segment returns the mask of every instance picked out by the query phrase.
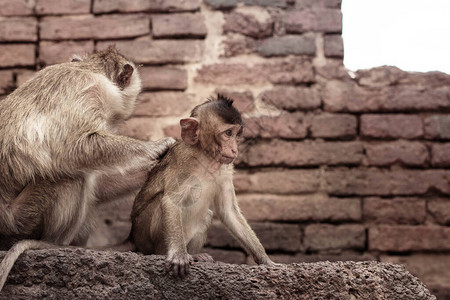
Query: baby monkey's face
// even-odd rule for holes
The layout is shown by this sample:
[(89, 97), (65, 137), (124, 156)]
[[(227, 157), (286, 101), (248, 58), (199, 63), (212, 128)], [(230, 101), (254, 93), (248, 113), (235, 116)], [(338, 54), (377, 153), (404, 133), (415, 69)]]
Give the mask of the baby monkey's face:
[(216, 159), (222, 164), (229, 164), (233, 162), (236, 158), (238, 154), (238, 145), (240, 141), (242, 134), (243, 130), (243, 126), (239, 124), (225, 124), (218, 126), (218, 132), (216, 135), (219, 146), (219, 150)]

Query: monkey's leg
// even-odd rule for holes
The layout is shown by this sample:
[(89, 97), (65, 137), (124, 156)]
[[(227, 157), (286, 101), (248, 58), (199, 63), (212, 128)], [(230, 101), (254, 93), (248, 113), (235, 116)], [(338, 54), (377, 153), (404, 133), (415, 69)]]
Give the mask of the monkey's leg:
[(214, 259), (207, 253), (199, 253), (202, 249), (206, 240), (207, 236), (207, 232), (211, 224), (213, 215), (212, 211), (208, 209), (207, 216), (204, 225), (200, 231), (195, 234), (189, 242), (187, 246), (187, 250), (192, 256), (194, 261), (205, 262), (214, 262)]

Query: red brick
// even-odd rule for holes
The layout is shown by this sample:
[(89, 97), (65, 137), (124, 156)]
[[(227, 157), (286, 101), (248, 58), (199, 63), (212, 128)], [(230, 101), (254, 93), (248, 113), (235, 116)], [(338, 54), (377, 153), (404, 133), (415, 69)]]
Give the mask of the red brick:
[(327, 222), (348, 221), (360, 221), (362, 216), (361, 207), (361, 200), (358, 198), (330, 198), (323, 194), (316, 194), (305, 196), (284, 196), (252, 194), (238, 195), (239, 205), (244, 215), (248, 220), (255, 221), (263, 221), (302, 222), (309, 221), (318, 222), (329, 221)]
[(262, 42), (261, 40), (255, 39), (240, 35), (227, 35), (223, 41), (224, 52), (223, 57), (229, 57), (252, 53), (256, 52), (258, 48)]
[(325, 35), (324, 40), (324, 50), (325, 56), (330, 57), (338, 57), (342, 58), (344, 55), (344, 53), (343, 40), (341, 35)]
[(8, 70), (0, 70), (0, 94), (4, 94), (10, 92), (14, 87), (14, 74), (12, 71)]
[(203, 16), (199, 13), (182, 13), (180, 14), (170, 14), (154, 15), (152, 18), (152, 32), (154, 37), (205, 37), (207, 33), (207, 30)]
[(298, 253), (294, 255), (280, 254), (273, 254), (268, 256), (275, 262), (284, 264), (301, 263), (311, 263), (327, 261), (331, 262), (348, 261), (374, 261), (378, 259), (374, 256), (367, 253), (363, 254), (359, 254), (358, 251), (347, 250), (345, 251), (339, 251), (339, 254), (308, 254)]
[(450, 225), (450, 199), (446, 198), (434, 198), (436, 199), (432, 199), (428, 200), (428, 205), (427, 207), (430, 214), (438, 224), (445, 225)]
[(101, 39), (126, 38), (149, 34), (150, 32), (150, 21), (148, 15), (138, 14), (116, 15), (105, 15), (99, 16), (85, 15), (57, 17), (45, 17), (41, 20), (40, 27), (40, 37), (45, 40), (86, 39)]
[(316, 225), (309, 225), (305, 228), (304, 237), (304, 245), (306, 249), (311, 251), (337, 249), (364, 249), (366, 238), (365, 227), (361, 225), (338, 225), (318, 224)]
[(191, 101), (192, 96), (181, 92), (146, 92), (139, 95), (139, 100), (137, 104), (134, 112), (134, 116), (150, 116), (154, 117), (161, 116), (177, 116), (189, 111), (192, 106)]
[[(157, 64), (174, 63), (198, 62), (202, 60), (204, 49), (204, 42), (196, 40), (153, 40), (147, 36), (130, 41), (116, 41), (114, 42), (119, 50), (126, 56), (131, 58), (139, 63)], [(106, 48), (111, 42), (101, 42), (97, 44), (97, 48), (100, 49)]]
[(237, 192), (257, 192), (264, 193), (287, 194), (310, 193), (316, 192), (319, 188), (320, 184), (320, 172), (317, 170), (284, 170), (280, 171), (276, 171), (260, 172), (251, 174), (244, 172), (239, 172), (234, 175), (234, 184)]
[(445, 194), (450, 194), (450, 184), (446, 178), (450, 177), (450, 172), (445, 170), (429, 170), (425, 171), (417, 170), (401, 170), (395, 171), (367, 169), (354, 169), (350, 170), (333, 170), (327, 171), (323, 174), (324, 186), (325, 191), (333, 195), (376, 195), (380, 196), (397, 195), (424, 195), (428, 190), (433, 189)]
[(37, 19), (33, 17), (13, 17), (9, 18), (0, 18), (0, 42), (11, 41), (37, 41)]
[(257, 50), (263, 56), (267, 57), (276, 56), (299, 55), (304, 55), (315, 56), (316, 52), (315, 38), (313, 36), (295, 35), (285, 35), (287, 36), (274, 37), (266, 39)]
[(292, 110), (305, 110), (314, 109), (320, 107), (321, 101), (319, 93), (316, 87), (297, 87), (279, 86), (265, 91), (261, 93), (261, 97), (262, 101), (266, 103), (274, 106), (281, 109)]
[(86, 14), (90, 13), (91, 0), (36, 0), (36, 13), (39, 15), (67, 14)]
[(4, 44), (0, 46), (0, 67), (26, 66), (33, 66), (35, 63), (35, 48), (36, 48), (34, 44)]
[(244, 113), (253, 110), (255, 106), (254, 102), (254, 98), (252, 93), (251, 91), (237, 92), (228, 90), (220, 89), (221, 90), (216, 90), (216, 94), (218, 93), (230, 98), (234, 101), (233, 104), (241, 113)]
[(272, 27), (273, 23), (270, 19), (264, 22), (260, 21), (252, 15), (235, 12), (234, 11), (225, 15), (225, 23), (223, 27), (224, 33), (232, 32), (237, 33), (256, 38), (260, 38), (270, 36), (272, 33)]
[(130, 12), (147, 11), (164, 12), (191, 11), (199, 9), (200, 4), (202, 0), (185, 0), (181, 1), (177, 0), (135, 0), (131, 1), (125, 0), (94, 0), (93, 13), (122, 12)]
[(153, 136), (155, 136), (155, 130), (159, 125), (158, 119), (148, 118), (132, 118), (127, 120), (123, 126), (121, 126), (120, 131), (121, 134), (142, 140), (153, 140)]
[(240, 251), (225, 250), (217, 249), (205, 248), (201, 251), (207, 253), (211, 255), (215, 261), (233, 264), (245, 264), (246, 260), (246, 256), (245, 256), (244, 252)]
[(433, 115), (435, 116), (430, 116), (424, 119), (425, 134), (425, 138), (430, 139), (450, 139), (450, 115)]
[(16, 76), (17, 86), (19, 86), (31, 78), (36, 74), (36, 71), (26, 70), (20, 70), (16, 72)]
[(347, 114), (329, 114), (327, 113), (314, 116), (312, 120), (311, 129), (311, 133), (313, 137), (322, 138), (347, 138), (356, 136), (357, 132), (357, 119), (355, 116)]
[(392, 165), (398, 163), (400, 163), (409, 166), (425, 166), (429, 160), (428, 148), (424, 144), (419, 142), (399, 141), (394, 142), (380, 143), (371, 143), (365, 145), (367, 159), (369, 165), (384, 166)]
[(314, 166), (319, 165), (360, 164), (363, 158), (363, 145), (359, 142), (291, 142), (279, 140), (273, 140), (271, 141), (262, 141), (249, 146), (244, 153), (241, 154), (241, 161), (250, 166)]
[[(299, 225), (266, 223), (252, 223), (250, 225), (266, 250), (299, 251), (301, 246), (301, 231)], [(207, 244), (213, 247), (232, 248), (241, 248), (239, 242), (234, 238), (230, 234), (221, 223), (214, 222), (209, 230), (208, 235)]]
[[(380, 262), (387, 263), (400, 264), (405, 266), (408, 271), (413, 275), (418, 277), (421, 281), (425, 283), (430, 292), (432, 286), (450, 286), (450, 264), (450, 254), (444, 254), (432, 253), (430, 254), (417, 254), (397, 256), (382, 255), (380, 258)], [(437, 297), (437, 299), (448, 299), (444, 297)], [(433, 295), (437, 295), (433, 291)]]
[(187, 71), (183, 69), (171, 67), (141, 67), (139, 71), (142, 81), (142, 86), (144, 90), (185, 90), (187, 87)]
[(267, 138), (274, 138), (276, 137), (297, 139), (306, 137), (308, 127), (310, 123), (309, 118), (299, 111), (295, 113), (284, 113), (278, 116), (273, 117), (269, 116), (256, 117), (245, 119), (245, 123), (244, 136), (248, 138), (254, 138), (258, 137)]
[(426, 216), (426, 203), (424, 199), (416, 198), (395, 198), (391, 199), (373, 198), (366, 198), (363, 205), (364, 211), (363, 213), (364, 217), (364, 221), (381, 224), (420, 224), (424, 223)]
[(432, 157), (431, 161), (433, 166), (442, 167), (446, 167), (450, 166), (450, 143), (445, 143), (443, 144), (432, 144), (431, 147), (431, 157)]
[(423, 136), (423, 130), (422, 121), (420, 117), (416, 115), (403, 115), (399, 114), (393, 115), (383, 115), (367, 114), (361, 116), (361, 135), (366, 137), (391, 139), (394, 138), (400, 138), (411, 139), (418, 138)]
[(24, 0), (3, 0), (1, 1), (0, 10), (0, 16), (22, 16), (33, 15), (34, 13), (35, 3), (34, 1)]
[(309, 9), (301, 10), (296, 10), (288, 12), (285, 18), (284, 23), (285, 28), (288, 33), (301, 33), (309, 31), (323, 32), (338, 33), (342, 33), (342, 12), (338, 9), (319, 8), (311, 10)]
[(436, 251), (446, 251), (450, 250), (450, 227), (432, 226), (415, 226), (403, 225), (393, 226), (386, 225), (382, 226), (369, 227), (369, 250), (402, 252), (417, 251), (427, 251), (431, 250)]
[(39, 43), (39, 61), (44, 64), (48, 65), (70, 61), (71, 57), (75, 54), (79, 55), (83, 55), (94, 52), (94, 41), (67, 41), (55, 42), (47, 41), (43, 41)]
[(195, 79), (196, 82), (223, 85), (250, 84), (270, 83), (279, 84), (290, 84), (314, 82), (314, 76), (311, 61), (303, 58), (291, 58), (282, 60), (272, 59), (270, 63), (261, 63), (250, 66), (246, 64), (220, 64), (206, 65), (199, 70)]

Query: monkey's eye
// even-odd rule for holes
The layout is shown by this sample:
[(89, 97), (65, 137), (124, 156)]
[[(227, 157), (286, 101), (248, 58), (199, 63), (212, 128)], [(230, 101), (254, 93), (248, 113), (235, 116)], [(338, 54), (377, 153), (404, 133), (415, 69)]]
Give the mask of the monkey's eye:
[(233, 131), (230, 129), (229, 129), (225, 131), (225, 135), (228, 137), (231, 137), (233, 135)]

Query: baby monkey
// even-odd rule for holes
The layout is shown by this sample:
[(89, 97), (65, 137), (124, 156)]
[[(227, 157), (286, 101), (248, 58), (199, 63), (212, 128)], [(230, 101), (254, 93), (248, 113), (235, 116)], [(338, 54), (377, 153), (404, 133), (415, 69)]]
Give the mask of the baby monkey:
[(158, 165), (150, 171), (148, 179), (135, 200), (131, 216), (132, 222), (131, 240), (139, 251), (145, 254), (154, 254), (167, 255), (166, 264), (167, 270), (172, 272), (174, 276), (184, 277), (189, 271), (190, 264), (194, 261), (213, 262), (212, 257), (205, 253), (199, 253), (205, 242), (208, 229), (212, 221), (213, 212), (209, 208), (214, 201), (215, 210), (221, 220), (226, 227), (258, 264), (274, 265), (256, 236), (241, 213), (238, 206), (232, 180), (233, 168), (232, 164), (238, 153), (238, 142), (243, 130), (241, 114), (232, 106), (233, 101), (219, 94), (216, 100), (212, 98), (193, 109), (189, 118), (180, 120), (182, 139), (177, 141)]

